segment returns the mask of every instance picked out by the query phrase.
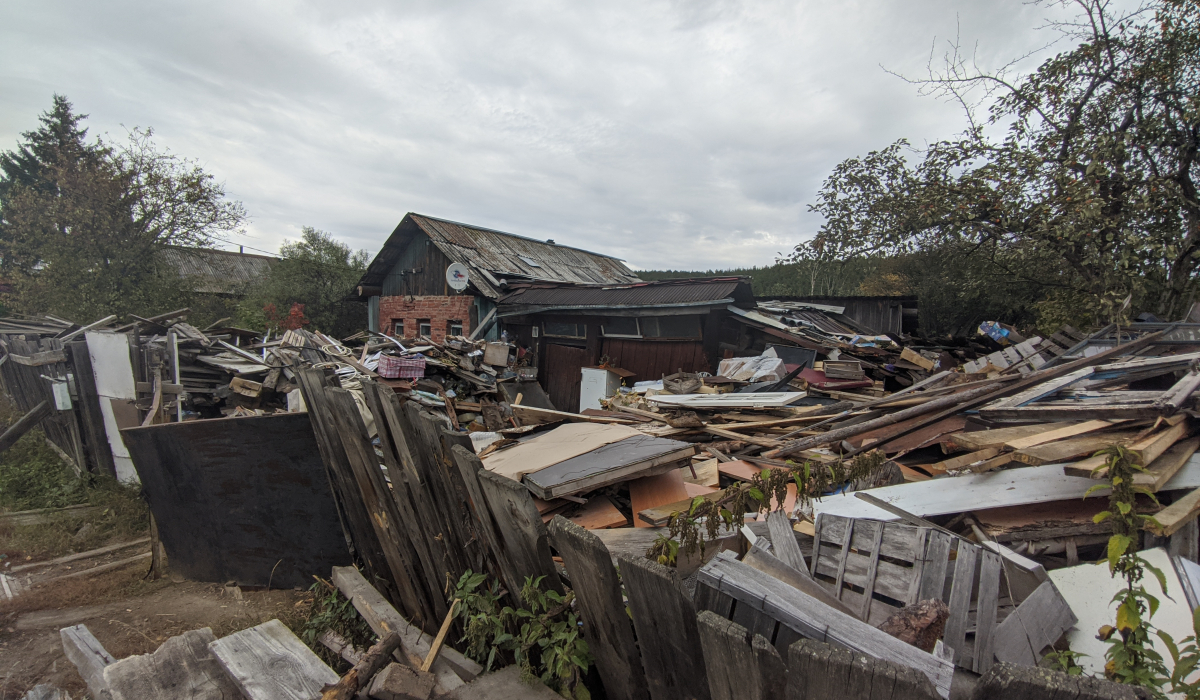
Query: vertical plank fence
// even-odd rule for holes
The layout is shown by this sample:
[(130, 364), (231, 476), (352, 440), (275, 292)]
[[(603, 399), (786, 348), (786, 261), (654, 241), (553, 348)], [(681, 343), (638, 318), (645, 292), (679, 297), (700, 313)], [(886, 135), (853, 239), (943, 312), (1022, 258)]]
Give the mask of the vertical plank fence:
[(608, 697), (614, 700), (645, 700), (650, 697), (632, 625), (622, 599), (621, 584), (607, 548), (597, 536), (558, 514), (549, 525), (552, 544), (563, 559), (582, 618), (585, 638), (589, 645)]

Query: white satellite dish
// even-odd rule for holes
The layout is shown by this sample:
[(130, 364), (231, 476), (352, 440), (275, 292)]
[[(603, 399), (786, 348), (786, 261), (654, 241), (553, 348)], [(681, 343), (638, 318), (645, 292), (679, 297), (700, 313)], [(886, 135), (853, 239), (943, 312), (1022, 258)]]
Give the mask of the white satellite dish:
[(468, 268), (464, 265), (460, 263), (452, 263), (446, 270), (446, 280), (449, 286), (456, 291), (462, 292), (467, 286), (469, 280), (468, 275)]

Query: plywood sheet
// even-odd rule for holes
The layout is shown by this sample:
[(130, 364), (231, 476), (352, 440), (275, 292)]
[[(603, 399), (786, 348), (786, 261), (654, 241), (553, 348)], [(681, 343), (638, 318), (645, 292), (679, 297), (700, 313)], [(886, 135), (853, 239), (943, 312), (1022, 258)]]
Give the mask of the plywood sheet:
[(351, 559), (307, 412), (172, 423), (123, 430), (173, 570), (193, 580), (223, 583), (232, 580), (244, 585), (308, 586), (314, 574), (326, 576), (332, 566), (347, 565)]
[[(628, 483), (634, 513), (650, 508), (678, 501), (689, 497), (681, 474), (677, 471), (673, 471), (662, 474), (633, 480)], [(651, 527), (651, 525), (640, 519), (635, 518), (635, 527)]]
[[(681, 470), (684, 480), (690, 483), (713, 487), (719, 486), (719, 460), (715, 458), (697, 462), (694, 458), (690, 468), (685, 468)], [(693, 477), (693, 470), (695, 474)]]
[(719, 489), (713, 487), (696, 484), (685, 481), (684, 484), (684, 488), (689, 497), (693, 497), (717, 492)]
[(734, 461), (718, 464), (719, 474), (742, 481), (748, 481), (754, 476), (760, 473), (763, 468), (743, 460), (736, 460)]
[(628, 519), (616, 508), (608, 497), (603, 495), (595, 495), (588, 502), (573, 515), (569, 516), (569, 520), (582, 527), (589, 530), (622, 527), (628, 524)]
[(482, 461), (486, 469), (514, 480), (519, 481), (526, 475), (590, 452), (605, 445), (617, 442), (642, 433), (629, 426), (586, 423), (567, 423), (515, 446), (486, 457)]
[[(1114, 624), (1116, 617), (1116, 605), (1111, 602), (1114, 595), (1125, 586), (1123, 578), (1111, 576), (1106, 562), (1098, 564), (1086, 564), (1049, 571), (1049, 576), (1078, 619), (1078, 623), (1065, 634), (1072, 650), (1081, 654), (1077, 661), (1084, 669), (1084, 674), (1103, 677), (1105, 658), (1109, 645), (1096, 638), (1096, 632), (1101, 626)], [(1192, 612), (1184, 596), (1179, 594), (1182, 588), (1168, 554), (1163, 548), (1141, 551), (1140, 555), (1165, 575), (1168, 591), (1162, 591), (1156, 576), (1145, 576), (1142, 582), (1148, 593), (1158, 598), (1161, 606), (1153, 617), (1155, 627), (1168, 633), (1177, 641), (1192, 635)], [(1157, 651), (1165, 658), (1170, 658), (1166, 647), (1156, 635), (1150, 635), (1150, 639)]]

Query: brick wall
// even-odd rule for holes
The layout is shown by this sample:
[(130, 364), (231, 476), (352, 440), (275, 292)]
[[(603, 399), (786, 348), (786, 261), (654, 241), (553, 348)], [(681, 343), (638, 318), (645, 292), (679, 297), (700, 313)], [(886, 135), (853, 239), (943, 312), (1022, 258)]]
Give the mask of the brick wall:
[(431, 339), (437, 342), (443, 341), (447, 334), (448, 322), (452, 320), (461, 321), (464, 335), (470, 334), (470, 310), (475, 298), (469, 295), (456, 295), (454, 296), (381, 296), (379, 303), (379, 323), (381, 332), (391, 333), (395, 321), (400, 320), (404, 323), (403, 334), (407, 337), (415, 337), (418, 333), (418, 320), (428, 319), (431, 326)]

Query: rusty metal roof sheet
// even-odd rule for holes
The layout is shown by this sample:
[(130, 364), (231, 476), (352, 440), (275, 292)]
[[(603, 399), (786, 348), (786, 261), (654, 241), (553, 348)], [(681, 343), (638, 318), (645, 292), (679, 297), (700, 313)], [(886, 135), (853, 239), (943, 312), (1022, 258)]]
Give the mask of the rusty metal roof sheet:
[(487, 297), (497, 298), (502, 294), (497, 284), (500, 279), (541, 280), (579, 284), (620, 284), (641, 281), (621, 260), (610, 256), (512, 234), (417, 214), (409, 213), (393, 232), (369, 267), (359, 284), (368, 287), (378, 286), (399, 258), (405, 243), (420, 229), (451, 260), (468, 266), (472, 285)]
[(622, 285), (590, 285), (586, 286), (538, 284), (521, 285), (501, 298), (498, 303), (510, 307), (648, 307), (674, 305), (699, 305), (729, 300), (747, 302), (753, 298), (749, 278), (741, 277), (662, 280)]
[(272, 264), (279, 259), (269, 256), (248, 254), (221, 250), (178, 247), (169, 247), (159, 252), (159, 260), (190, 281), (192, 291), (200, 293), (225, 294), (244, 294), (251, 285), (267, 275)]

